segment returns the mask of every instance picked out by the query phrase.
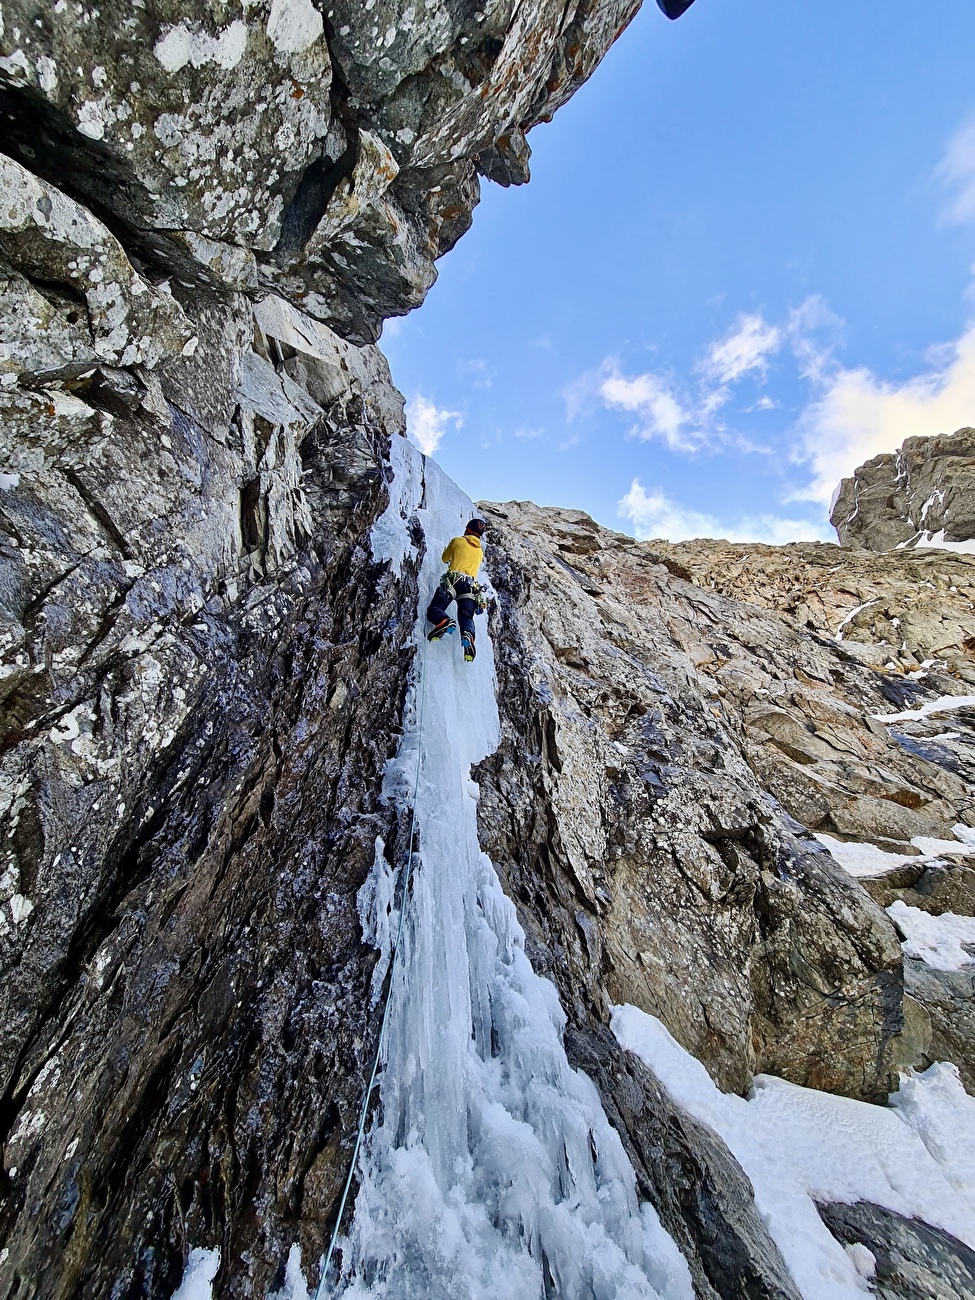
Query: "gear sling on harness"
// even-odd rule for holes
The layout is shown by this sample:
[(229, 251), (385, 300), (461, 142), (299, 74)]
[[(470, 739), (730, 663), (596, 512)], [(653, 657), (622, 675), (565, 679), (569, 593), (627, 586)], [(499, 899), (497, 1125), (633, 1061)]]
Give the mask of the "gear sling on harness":
[(450, 570), (444, 574), (428, 608), (426, 618), (436, 625), (446, 616), (446, 612), (452, 601), (457, 601), (458, 621), (462, 634), (468, 634), (473, 641), (475, 634), (474, 617), (477, 612), (486, 608), (486, 600), (483, 589), (475, 579), (459, 571)]

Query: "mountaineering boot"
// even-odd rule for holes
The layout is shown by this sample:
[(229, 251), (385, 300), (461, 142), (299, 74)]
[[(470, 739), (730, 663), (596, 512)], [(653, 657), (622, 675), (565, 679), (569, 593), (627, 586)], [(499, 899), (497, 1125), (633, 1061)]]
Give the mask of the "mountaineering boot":
[(428, 634), (428, 640), (432, 642), (440, 640), (445, 635), (452, 633), (456, 630), (456, 623), (452, 619), (445, 617), (433, 627), (433, 628)]
[(462, 642), (465, 662), (472, 662), (475, 658), (475, 643), (472, 635), (468, 633), (462, 633)]

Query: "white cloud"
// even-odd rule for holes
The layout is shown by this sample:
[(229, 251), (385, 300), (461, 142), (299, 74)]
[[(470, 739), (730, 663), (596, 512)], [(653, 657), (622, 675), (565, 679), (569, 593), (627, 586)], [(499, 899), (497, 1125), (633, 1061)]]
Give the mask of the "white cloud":
[(782, 347), (782, 330), (765, 322), (762, 316), (742, 314), (733, 329), (721, 340), (712, 343), (701, 366), (704, 374), (721, 385), (733, 383), (753, 371), (764, 377), (767, 372), (768, 358)]
[(883, 381), (867, 368), (850, 369), (834, 368), (822, 378), (822, 394), (807, 406), (799, 422), (801, 445), (794, 459), (811, 465), (812, 479), (808, 487), (794, 494), (794, 499), (828, 502), (839, 481), (872, 456), (897, 449), (906, 437), (954, 432), (957, 428), (975, 423), (975, 326), (970, 326), (957, 342), (933, 352), (930, 369), (901, 384)]
[(820, 382), (831, 366), (835, 349), (842, 339), (845, 321), (831, 310), (820, 295), (813, 295), (789, 312), (785, 329), (801, 377), (812, 382)]
[[(796, 349), (800, 332), (810, 324), (820, 325), (808, 303), (793, 312), (784, 327), (770, 324), (760, 314), (740, 314), (733, 328), (724, 337), (711, 343), (697, 368), (698, 375), (693, 396), (682, 394), (671, 377), (659, 372), (646, 372), (630, 377), (623, 374), (614, 358), (607, 358), (596, 390), (605, 405), (637, 413), (641, 422), (631, 432), (642, 440), (659, 439), (673, 452), (695, 452), (706, 446), (736, 441), (737, 435), (730, 434), (718, 413), (734, 398), (733, 386), (750, 374), (759, 380), (766, 378), (769, 357), (780, 350), (788, 338)], [(571, 417), (582, 408), (586, 380), (592, 381), (592, 376), (584, 376), (565, 394)]]
[(534, 428), (520, 427), (514, 431), (514, 437), (519, 440), (526, 441), (535, 440), (543, 437), (545, 433), (544, 428)]
[(735, 525), (724, 525), (713, 516), (683, 507), (668, 498), (662, 490), (657, 488), (646, 490), (638, 479), (634, 479), (628, 492), (617, 505), (620, 517), (630, 520), (636, 537), (641, 540), (660, 538), (677, 541), (693, 538), (719, 538), (734, 542), (761, 542), (778, 546), (791, 541), (823, 540), (832, 539), (832, 531), (803, 520), (782, 518), (767, 514), (742, 519)]
[(458, 428), (463, 426), (463, 418), (460, 412), (439, 408), (431, 401), (418, 394), (406, 406), (407, 426), (410, 437), (425, 455), (433, 455), (446, 433), (448, 424), (452, 423)]
[(942, 219), (950, 223), (965, 223), (975, 218), (975, 114), (960, 126), (947, 145), (944, 156), (937, 169), (936, 175), (945, 185), (955, 191), (954, 196), (942, 212)]
[(705, 440), (704, 435), (691, 427), (695, 421), (694, 413), (683, 406), (664, 377), (648, 372), (627, 379), (614, 363), (610, 363), (611, 370), (599, 385), (599, 394), (606, 405), (613, 406), (638, 414), (641, 422), (632, 432), (642, 440), (661, 438), (671, 451), (689, 451), (697, 449)]

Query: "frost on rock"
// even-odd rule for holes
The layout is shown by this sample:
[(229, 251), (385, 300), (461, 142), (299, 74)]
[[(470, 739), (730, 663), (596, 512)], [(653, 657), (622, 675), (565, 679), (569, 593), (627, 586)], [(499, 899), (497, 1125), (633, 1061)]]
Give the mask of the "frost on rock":
[[(648, 1205), (638, 1205), (633, 1171), (589, 1078), (569, 1067), (561, 1037), (565, 1019), (553, 984), (535, 975), (524, 952), (524, 935), (489, 859), (479, 850), (471, 765), (493, 750), (499, 734), (491, 644), (481, 629), (476, 662), (464, 664), (455, 638), (431, 645), (422, 638), (422, 619), (418, 631), (420, 656), (412, 713), (416, 734), (403, 736), (398, 785), (411, 793), (417, 755), (420, 763), (416, 813), (418, 852), (402, 946), (392, 975), (389, 1031), (381, 1066), (381, 1117), (366, 1137), (354, 1218), (344, 1245), (340, 1292), (346, 1299), (424, 1300), (529, 1300), (547, 1292), (571, 1300), (691, 1300), (693, 1293), (686, 1263)], [(474, 506), (428, 461), (421, 508), (417, 511), (428, 544), (421, 577), (420, 607), (440, 576), (440, 549), (465, 526)], [(392, 505), (380, 543), (387, 553), (406, 553), (406, 522), (398, 548), (391, 536), (400, 507)], [(406, 451), (415, 492), (421, 462), (413, 449)], [(370, 933), (389, 935), (388, 923), (379, 917)], [(386, 892), (369, 886), (382, 910)]]

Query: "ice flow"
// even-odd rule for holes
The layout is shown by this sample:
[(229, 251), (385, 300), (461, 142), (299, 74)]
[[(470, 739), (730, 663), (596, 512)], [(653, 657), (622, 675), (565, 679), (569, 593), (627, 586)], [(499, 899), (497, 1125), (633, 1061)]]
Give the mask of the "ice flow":
[[(476, 795), (469, 768), (497, 745), (498, 725), (492, 650), (483, 618), (478, 623), (478, 658), (467, 666), (456, 637), (431, 645), (425, 641), (422, 613), (442, 571), (440, 550), (471, 518), (472, 504), (439, 469), (408, 445), (397, 443), (391, 505), (372, 538), (376, 552), (399, 563), (410, 548), (404, 520), (416, 512), (426, 538), (417, 633), (419, 648), (406, 734), (390, 782), (411, 796), (417, 761), (420, 765), (416, 810), (418, 852), (401, 949), (394, 965), (389, 1026), (382, 1065), (379, 1107), (363, 1148), (355, 1212), (344, 1245), (340, 1294), (347, 1300), (526, 1300), (554, 1296), (569, 1300), (689, 1300), (693, 1294), (687, 1265), (650, 1206), (638, 1204), (634, 1174), (589, 1078), (570, 1068), (562, 1044), (564, 1017), (554, 985), (534, 973), (523, 951), (524, 933), (476, 834)], [(387, 914), (389, 885), (372, 878), (362, 896), (384, 912), (365, 919), (367, 933), (381, 938), (395, 931)]]

